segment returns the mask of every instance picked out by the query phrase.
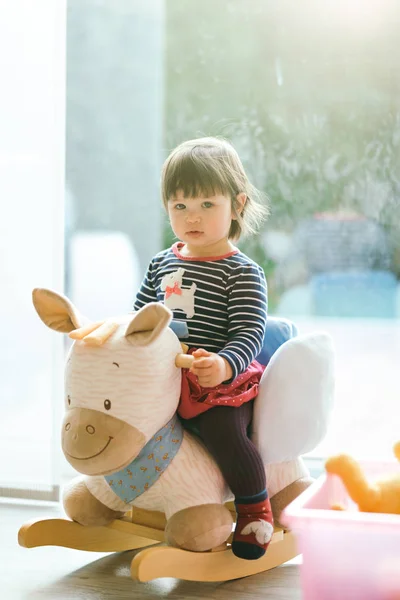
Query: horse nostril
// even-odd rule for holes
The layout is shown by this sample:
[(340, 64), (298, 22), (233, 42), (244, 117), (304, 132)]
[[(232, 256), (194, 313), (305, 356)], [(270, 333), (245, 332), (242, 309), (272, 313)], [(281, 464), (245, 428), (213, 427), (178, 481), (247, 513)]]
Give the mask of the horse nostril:
[(86, 430), (89, 434), (93, 434), (95, 433), (95, 429), (92, 425), (88, 425), (86, 428)]
[(65, 425), (65, 430), (68, 431), (70, 429), (71, 425), (72, 424), (68, 423)]

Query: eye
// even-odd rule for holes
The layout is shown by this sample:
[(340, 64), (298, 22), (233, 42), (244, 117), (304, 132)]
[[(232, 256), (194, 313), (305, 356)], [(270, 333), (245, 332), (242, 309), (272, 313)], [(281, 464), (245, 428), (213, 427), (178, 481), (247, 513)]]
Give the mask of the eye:
[(68, 394), (67, 399), (68, 405), (72, 404), (71, 403), (71, 399), (69, 395)]
[(182, 203), (179, 203), (174, 205), (174, 209), (179, 210), (177, 211), (183, 210), (187, 207)]
[(214, 206), (214, 204), (212, 202), (206, 201), (202, 203), (202, 207), (206, 208), (210, 208)]
[(104, 406), (106, 410), (110, 410), (111, 408), (111, 401), (108, 399), (107, 398), (104, 402)]

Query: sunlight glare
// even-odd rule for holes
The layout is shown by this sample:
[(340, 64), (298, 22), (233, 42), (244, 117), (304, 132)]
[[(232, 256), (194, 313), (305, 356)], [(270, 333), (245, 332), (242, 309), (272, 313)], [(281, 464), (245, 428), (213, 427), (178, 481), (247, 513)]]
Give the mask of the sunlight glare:
[(385, 12), (388, 7), (388, 3), (377, 0), (341, 0), (330, 3), (330, 11), (333, 17), (338, 18), (347, 26), (354, 30), (365, 31), (377, 29), (380, 25)]

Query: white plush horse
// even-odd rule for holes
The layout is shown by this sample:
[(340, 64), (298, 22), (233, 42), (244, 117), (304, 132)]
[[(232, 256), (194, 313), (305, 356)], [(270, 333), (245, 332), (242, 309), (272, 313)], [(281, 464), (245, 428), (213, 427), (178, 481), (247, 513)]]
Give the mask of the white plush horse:
[[(70, 518), (84, 525), (103, 525), (123, 515), (133, 506), (166, 513), (166, 539), (169, 544), (189, 550), (204, 551), (218, 546), (228, 539), (232, 529), (232, 517), (224, 503), (232, 497), (214, 460), (198, 438), (182, 428), (176, 414), (180, 394), (181, 368), (189, 357), (182, 353), (182, 345), (170, 327), (171, 311), (160, 303), (151, 303), (135, 313), (100, 323), (91, 323), (82, 316), (68, 299), (50, 290), (36, 289), (32, 296), (37, 313), (46, 325), (75, 339), (68, 356), (65, 377), (65, 416), (62, 427), (62, 448), (68, 462), (83, 475), (70, 483), (64, 492), (64, 508)], [(299, 455), (314, 448), (324, 434), (331, 404), (333, 375), (332, 371), (333, 353), (330, 339), (325, 333), (296, 337), (282, 345), (273, 356), (263, 376), (254, 410), (253, 438), (265, 462), (268, 487), (276, 522), (282, 509), (310, 483), (309, 473)]]

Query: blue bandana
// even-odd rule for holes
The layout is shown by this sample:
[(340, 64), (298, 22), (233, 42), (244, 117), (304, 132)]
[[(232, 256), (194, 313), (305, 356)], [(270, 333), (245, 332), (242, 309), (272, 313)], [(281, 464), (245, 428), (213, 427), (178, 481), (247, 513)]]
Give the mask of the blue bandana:
[(135, 459), (125, 468), (113, 474), (104, 476), (105, 479), (112, 489), (115, 494), (126, 503), (130, 503), (136, 498), (149, 489), (166, 469), (177, 453), (180, 448), (183, 437), (183, 429), (181, 423), (175, 414), (172, 419), (150, 439)]

